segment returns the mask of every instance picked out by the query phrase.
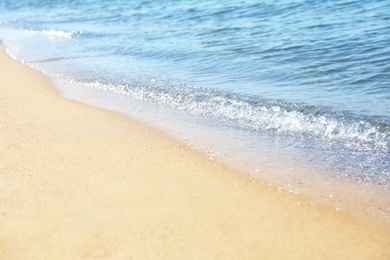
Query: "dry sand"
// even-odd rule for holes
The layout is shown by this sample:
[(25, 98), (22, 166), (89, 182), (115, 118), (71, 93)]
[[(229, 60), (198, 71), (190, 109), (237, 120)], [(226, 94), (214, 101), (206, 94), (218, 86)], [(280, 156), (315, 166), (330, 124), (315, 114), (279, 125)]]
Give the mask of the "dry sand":
[(65, 99), (59, 96), (46, 77), (25, 65), (11, 59), (1, 51), (0, 62), (0, 259), (235, 259), (390, 259), (390, 234), (388, 226), (380, 226), (325, 206), (314, 206), (306, 199), (254, 181), (246, 175), (215, 162), (147, 126), (127, 117)]

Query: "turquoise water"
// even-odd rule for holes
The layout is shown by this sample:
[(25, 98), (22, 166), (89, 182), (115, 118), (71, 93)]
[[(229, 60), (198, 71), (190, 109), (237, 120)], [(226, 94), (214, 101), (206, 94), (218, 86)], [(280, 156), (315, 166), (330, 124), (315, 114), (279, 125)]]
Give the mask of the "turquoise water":
[(375, 0), (295, 1), (291, 0), (279, 1), (191, 1), (168, 0), (164, 1), (76, 1), (4, 1), (0, 2), (0, 39), (9, 49), (11, 55), (53, 75), (93, 88), (108, 90), (127, 97), (142, 100), (205, 118), (256, 136), (261, 134), (293, 149), (294, 156), (299, 158), (315, 153), (314, 163), (378, 184), (390, 186), (390, 2)]

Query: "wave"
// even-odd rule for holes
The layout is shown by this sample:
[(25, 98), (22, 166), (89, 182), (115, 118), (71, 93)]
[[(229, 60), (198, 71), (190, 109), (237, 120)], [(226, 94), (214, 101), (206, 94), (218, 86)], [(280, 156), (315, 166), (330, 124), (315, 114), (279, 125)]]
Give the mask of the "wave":
[(78, 82), (76, 83), (98, 89), (107, 90), (141, 100), (151, 102), (196, 114), (213, 117), (243, 128), (257, 131), (288, 135), (303, 136), (310, 138), (318, 138), (328, 141), (337, 141), (350, 148), (361, 150), (375, 150), (390, 151), (390, 126), (385, 123), (377, 122), (369, 118), (360, 118), (346, 112), (337, 112), (327, 108), (279, 101), (272, 101), (253, 96), (248, 96), (220, 91), (193, 87), (185, 83), (172, 81), (152, 79), (144, 80), (130, 84), (107, 84), (99, 82)]
[(70, 32), (52, 29), (34, 30), (36, 29), (18, 29), (18, 31), (26, 33), (34, 34), (38, 34), (46, 36), (50, 38), (63, 38), (70, 39), (75, 38), (83, 33), (82, 31), (76, 31)]

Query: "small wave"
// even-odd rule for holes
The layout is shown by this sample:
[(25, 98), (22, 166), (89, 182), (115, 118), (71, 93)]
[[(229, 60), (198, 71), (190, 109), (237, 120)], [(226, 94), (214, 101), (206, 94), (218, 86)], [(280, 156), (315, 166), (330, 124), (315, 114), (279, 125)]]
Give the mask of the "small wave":
[(51, 29), (45, 30), (47, 29), (42, 30), (26, 29), (19, 29), (19, 31), (32, 34), (38, 34), (46, 36), (50, 38), (63, 38), (70, 39), (75, 38), (83, 33), (82, 31), (67, 32), (65, 31)]
[(114, 84), (103, 84), (99, 82), (81, 82), (82, 85), (114, 92), (141, 100), (147, 101), (205, 116), (210, 116), (241, 127), (257, 131), (296, 136), (303, 136), (342, 143), (347, 147), (360, 150), (390, 150), (390, 125), (374, 122), (370, 119), (358, 118), (350, 114), (337, 112), (321, 107), (310, 106), (278, 101), (273, 101), (251, 96), (246, 96), (213, 90), (192, 87), (180, 82), (167, 82), (153, 79), (132, 85)]

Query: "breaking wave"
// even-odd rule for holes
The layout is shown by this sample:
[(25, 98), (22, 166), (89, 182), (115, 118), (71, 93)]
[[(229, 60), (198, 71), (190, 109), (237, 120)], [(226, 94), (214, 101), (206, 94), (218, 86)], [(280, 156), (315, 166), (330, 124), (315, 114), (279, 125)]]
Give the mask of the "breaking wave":
[(50, 29), (39, 30), (31, 29), (18, 29), (18, 31), (26, 33), (34, 34), (38, 34), (49, 37), (50, 38), (63, 38), (70, 39), (75, 38), (83, 33), (82, 31), (78, 31), (70, 32), (58, 30)]
[(346, 112), (337, 112), (327, 108), (279, 101), (273, 101), (252, 96), (248, 96), (215, 90), (192, 87), (180, 82), (169, 82), (169, 88), (164, 80), (151, 79), (131, 84), (106, 84), (99, 82), (78, 82), (76, 83), (99, 89), (107, 90), (141, 100), (155, 103), (195, 114), (213, 117), (246, 129), (264, 132), (273, 132), (277, 134), (304, 136), (310, 138), (318, 138), (328, 141), (337, 141), (350, 148), (362, 150), (390, 150), (390, 127), (387, 123), (377, 122), (369, 118), (360, 118)]

